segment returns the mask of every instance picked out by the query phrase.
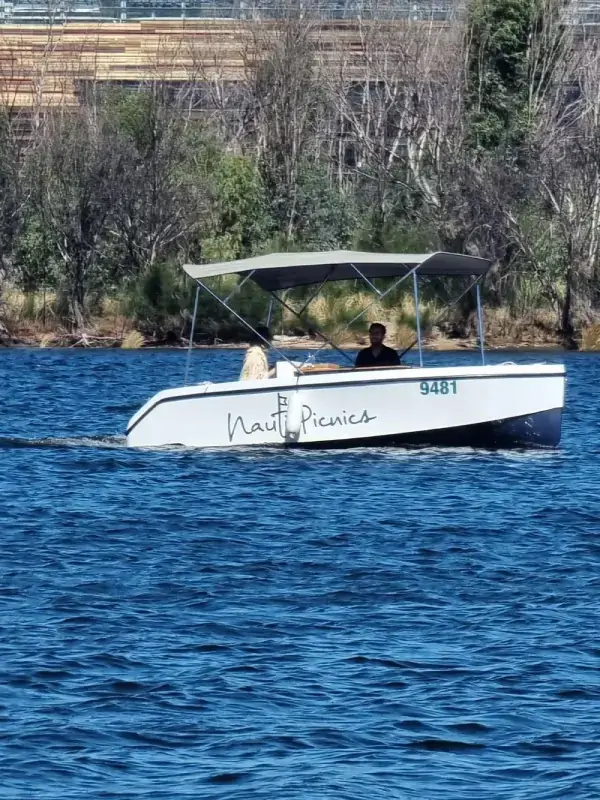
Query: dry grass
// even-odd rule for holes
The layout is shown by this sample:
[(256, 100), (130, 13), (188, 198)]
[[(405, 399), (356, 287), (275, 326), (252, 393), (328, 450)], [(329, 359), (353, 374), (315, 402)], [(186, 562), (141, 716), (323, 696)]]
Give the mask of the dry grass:
[(127, 333), (124, 337), (121, 344), (121, 349), (137, 349), (141, 348), (144, 344), (144, 338), (137, 330), (132, 330)]
[(51, 333), (47, 333), (42, 335), (39, 341), (39, 348), (45, 348), (50, 347), (54, 345), (56, 341), (56, 337)]
[(2, 292), (3, 310), (3, 316), (6, 322), (13, 325), (17, 324), (23, 319), (28, 302), (25, 294), (11, 287), (5, 287)]
[(389, 332), (387, 339), (389, 343), (393, 343), (394, 347), (399, 350), (403, 350), (411, 346), (415, 342), (416, 332), (410, 327), (403, 324), (399, 324), (394, 327), (390, 325)]
[(582, 331), (581, 346), (583, 350), (594, 351), (600, 350), (600, 324), (595, 324), (586, 328)]
[[(33, 293), (26, 293), (14, 287), (3, 286), (2, 301), (0, 309), (0, 317), (3, 322), (14, 334), (17, 339), (32, 343), (38, 343), (40, 347), (60, 346), (71, 340), (72, 331), (67, 322), (60, 319), (55, 312), (57, 300), (56, 293), (50, 291)], [(132, 323), (121, 313), (121, 300), (110, 298), (103, 300), (101, 313), (91, 319), (85, 332), (91, 336), (106, 340), (113, 339), (120, 342), (131, 328)]]
[(556, 314), (550, 310), (542, 309), (533, 309), (523, 317), (515, 318), (508, 309), (488, 309), (484, 314), (484, 326), (486, 339), (490, 342), (509, 343), (521, 345), (530, 345), (553, 344), (557, 343), (557, 325)]
[[(414, 302), (410, 294), (403, 295), (394, 303), (383, 302), (370, 291), (360, 289), (349, 293), (323, 292), (310, 304), (307, 314), (316, 329), (321, 331), (338, 346), (365, 346), (368, 341), (368, 327), (373, 322), (382, 322), (387, 328), (386, 343), (400, 350), (410, 346), (416, 335)], [(43, 347), (69, 345), (74, 332), (55, 315), (56, 297), (54, 292), (27, 294), (15, 288), (3, 286), (0, 318), (16, 339)], [(560, 345), (557, 333), (558, 320), (555, 312), (547, 309), (533, 309), (516, 318), (508, 309), (488, 309), (484, 311), (485, 338), (488, 345), (534, 347)], [(85, 334), (97, 341), (97, 346), (107, 346), (110, 340), (126, 349), (138, 349), (145, 343), (140, 333), (132, 329), (132, 321), (123, 314), (122, 302), (116, 297), (103, 300), (101, 314), (91, 319)], [(421, 331), (426, 344), (440, 351), (475, 345), (477, 334), (476, 315), (472, 314), (464, 330), (467, 339), (458, 339), (444, 310), (432, 303), (421, 302)], [(586, 350), (600, 350), (600, 322), (582, 330), (581, 347)], [(298, 320), (288, 312), (284, 312), (283, 329), (285, 334), (299, 327)], [(224, 294), (234, 286), (234, 277), (228, 276), (221, 287)], [(365, 312), (357, 321), (352, 319), (366, 308)]]
[[(390, 306), (375, 298), (372, 292), (357, 291), (344, 296), (320, 295), (311, 303), (308, 313), (316, 328), (323, 331), (337, 346), (352, 344), (366, 345), (368, 338), (368, 329), (371, 323), (379, 322), (385, 325), (387, 329), (386, 343), (401, 350), (407, 347), (415, 340), (415, 314), (414, 303), (411, 297), (405, 296), (398, 305)], [(421, 306), (422, 330), (426, 335), (426, 319), (437, 317), (437, 308), (424, 302)], [(284, 318), (284, 326), (293, 327), (294, 317), (287, 312)], [(355, 317), (366, 308), (365, 313), (354, 322)]]

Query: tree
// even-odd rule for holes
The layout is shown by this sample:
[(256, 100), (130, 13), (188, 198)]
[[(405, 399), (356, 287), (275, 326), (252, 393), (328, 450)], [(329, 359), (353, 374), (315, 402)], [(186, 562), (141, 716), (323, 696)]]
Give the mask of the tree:
[(7, 113), (0, 109), (0, 292), (5, 278), (10, 269), (12, 249), (22, 221), (22, 194), (23, 190), (21, 178), (22, 166), (18, 145), (11, 122)]
[(192, 131), (187, 130), (179, 108), (169, 103), (165, 86), (153, 84), (135, 93), (111, 92), (103, 99), (102, 114), (108, 139), (113, 141), (118, 151), (121, 173), (110, 220), (115, 259), (123, 264), (125, 274), (134, 278), (150, 267), (187, 248), (199, 229), (206, 206), (193, 164), (195, 141)]
[(508, 157), (514, 156), (527, 137), (532, 115), (545, 91), (553, 82), (553, 62), (560, 53), (564, 22), (562, 15), (568, 5), (567, 0), (471, 0), (468, 7), (468, 54), (466, 107), (468, 118), (471, 146), (476, 150), (491, 150), (502, 147)]
[(323, 121), (327, 115), (324, 92), (318, 76), (316, 55), (320, 24), (300, 5), (279, 22), (253, 24), (250, 52), (246, 54), (248, 91), (253, 103), (251, 122), (257, 153), (272, 200), (272, 207), (278, 226), (290, 242), (294, 240), (298, 226), (301, 222), (299, 212), (299, 174), (305, 163), (319, 161), (323, 146)]
[[(568, 345), (575, 346), (578, 331), (592, 321), (599, 297), (597, 286), (600, 266), (600, 52), (595, 42), (583, 47), (581, 60), (574, 61), (569, 53), (565, 54), (572, 71), (569, 82), (555, 81), (553, 91), (540, 106), (532, 148), (531, 166), (524, 180), (527, 189), (526, 200), (514, 199), (511, 205), (504, 196), (499, 201), (503, 208), (513, 236), (530, 268), (557, 312), (559, 329)], [(568, 87), (575, 87), (568, 96)]]
[(211, 171), (213, 183), (213, 200), (208, 224), (205, 229), (202, 244), (203, 257), (207, 260), (222, 260), (242, 258), (253, 255), (267, 241), (273, 223), (269, 215), (266, 191), (260, 171), (254, 161), (249, 157), (224, 154), (216, 158), (216, 163)]
[(356, 21), (360, 47), (342, 54), (336, 71), (328, 70), (329, 86), (338, 115), (344, 150), (345, 169), (363, 203), (366, 226), (360, 237), (373, 249), (385, 249), (396, 237), (394, 231), (401, 227), (414, 227), (433, 245), (452, 249), (479, 248), (480, 225), (469, 211), (469, 201), (471, 161), (465, 155), (465, 130), (464, 119), (465, 85), (464, 79), (465, 41), (458, 21), (438, 30), (408, 21), (381, 17)]
[(417, 132), (413, 102), (417, 89), (415, 83), (427, 82), (428, 62), (420, 56), (424, 42), (418, 28), (403, 20), (373, 19), (365, 20), (358, 18), (357, 33), (360, 47), (354, 51), (349, 49), (342, 53), (336, 66), (327, 70), (329, 89), (337, 115), (342, 149), (338, 156), (346, 171), (364, 194), (370, 207), (369, 215), (373, 246), (378, 249), (382, 246), (388, 219), (399, 199), (407, 207), (411, 206), (413, 186), (409, 184), (407, 172), (407, 157), (412, 138)]
[(95, 116), (89, 108), (72, 112), (62, 112), (49, 116), (45, 124), (35, 157), (31, 160), (28, 178), (31, 189), (31, 208), (43, 226), (43, 234), (59, 266), (59, 275), (68, 299), (71, 321), (79, 330), (85, 326), (89, 310), (87, 300), (91, 291), (103, 288), (106, 274), (106, 250), (109, 224), (117, 199), (117, 193), (122, 177), (123, 160), (112, 139), (103, 134)]

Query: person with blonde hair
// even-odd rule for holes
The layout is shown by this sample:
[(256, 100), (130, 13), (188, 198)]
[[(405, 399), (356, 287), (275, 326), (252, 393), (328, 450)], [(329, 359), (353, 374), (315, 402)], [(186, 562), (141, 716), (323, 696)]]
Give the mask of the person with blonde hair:
[(244, 358), (244, 361), (240, 375), (240, 380), (259, 380), (271, 377), (275, 371), (274, 369), (269, 370), (268, 362), (266, 352), (270, 338), (270, 333), (268, 327), (260, 326), (255, 329)]

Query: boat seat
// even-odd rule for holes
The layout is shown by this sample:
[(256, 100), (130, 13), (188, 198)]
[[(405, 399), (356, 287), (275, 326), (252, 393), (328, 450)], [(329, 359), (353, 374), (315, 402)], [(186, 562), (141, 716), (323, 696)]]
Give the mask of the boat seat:
[(340, 365), (332, 363), (320, 363), (322, 364), (305, 365), (300, 368), (300, 371), (304, 374), (309, 374), (317, 372), (325, 372), (334, 371), (342, 369)]
[(336, 371), (342, 369), (340, 365), (332, 363), (306, 364), (299, 362), (293, 362), (281, 361), (276, 363), (275, 370), (275, 378), (294, 378), (297, 374), (295, 367), (301, 374), (309, 374)]
[(409, 364), (402, 364), (398, 365), (373, 366), (359, 367), (354, 367), (353, 370), (356, 371), (363, 371), (370, 370), (368, 371), (381, 370), (404, 369), (411, 369), (414, 367)]

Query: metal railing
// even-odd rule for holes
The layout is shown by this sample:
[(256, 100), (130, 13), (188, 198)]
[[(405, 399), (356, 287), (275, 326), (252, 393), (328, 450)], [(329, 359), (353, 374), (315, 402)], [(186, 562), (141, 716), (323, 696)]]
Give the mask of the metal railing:
[(262, 0), (255, 2), (248, 0), (136, 0), (120, 0), (118, 4), (108, 5), (91, 2), (70, 2), (66, 0), (55, 2), (11, 2), (0, 0), (0, 23), (17, 24), (42, 24), (81, 21), (130, 21), (152, 19), (279, 19), (304, 8), (308, 12), (324, 19), (388, 18), (407, 19), (418, 21), (449, 21), (463, 8), (463, 0), (391, 0), (383, 2), (364, 0), (329, 0), (285, 2)]
[(596, 25), (600, 24), (600, 2), (590, 2), (589, 0), (586, 2), (579, 2), (574, 4), (572, 19), (573, 23), (577, 25)]
[[(92, 0), (54, 0), (22, 2), (9, 0), (0, 0), (0, 24), (42, 24), (84, 21), (130, 21), (154, 19), (192, 20), (209, 19), (241, 20), (246, 19), (281, 19), (303, 8), (322, 19), (404, 19), (418, 21), (449, 21), (465, 10), (466, 0), (219, 0), (118, 0), (108, 4)], [(566, 20), (576, 26), (600, 26), (600, 0), (573, 0)]]

